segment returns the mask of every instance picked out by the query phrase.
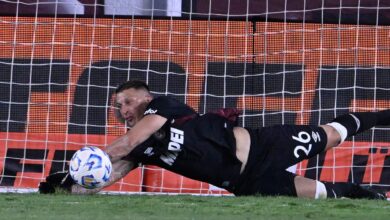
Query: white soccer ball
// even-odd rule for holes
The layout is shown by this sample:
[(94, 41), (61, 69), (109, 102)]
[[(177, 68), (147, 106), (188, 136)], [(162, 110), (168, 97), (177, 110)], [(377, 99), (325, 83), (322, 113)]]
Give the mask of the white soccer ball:
[(108, 181), (112, 171), (112, 165), (108, 155), (100, 149), (96, 147), (87, 146), (78, 150), (73, 156), (70, 161), (69, 166), (69, 171), (71, 176), (76, 183), (86, 188), (91, 189), (97, 188), (101, 187)]

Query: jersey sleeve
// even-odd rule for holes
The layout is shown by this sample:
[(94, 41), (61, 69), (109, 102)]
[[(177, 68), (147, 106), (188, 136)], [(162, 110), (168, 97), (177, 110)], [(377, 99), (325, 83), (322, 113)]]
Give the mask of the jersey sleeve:
[(165, 96), (161, 96), (161, 97), (154, 98), (149, 104), (146, 109), (144, 113), (144, 115), (156, 114), (166, 118), (169, 120), (170, 119), (174, 119), (188, 115), (193, 114), (195, 114), (195, 111), (191, 108), (185, 104), (173, 98)]

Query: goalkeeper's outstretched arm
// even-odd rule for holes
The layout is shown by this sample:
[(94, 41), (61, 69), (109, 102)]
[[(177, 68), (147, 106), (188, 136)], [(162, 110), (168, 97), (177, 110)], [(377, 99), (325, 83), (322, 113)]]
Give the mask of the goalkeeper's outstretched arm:
[(98, 192), (104, 188), (109, 186), (113, 184), (125, 176), (132, 170), (136, 168), (136, 166), (134, 162), (129, 160), (119, 160), (113, 163), (113, 170), (112, 172), (109, 180), (103, 187), (94, 189), (87, 189), (77, 184), (73, 184), (71, 188), (71, 193), (74, 194), (93, 194)]
[(104, 188), (111, 185), (125, 176), (132, 170), (136, 168), (136, 163), (130, 160), (118, 160), (112, 164), (112, 172), (109, 180), (103, 187), (94, 189), (86, 189), (79, 185), (74, 182), (69, 174), (69, 171), (63, 171), (54, 173), (46, 177), (46, 181), (39, 184), (39, 193), (47, 194), (57, 193), (57, 189), (61, 189), (61, 191), (70, 192), (76, 194), (93, 194), (98, 192)]

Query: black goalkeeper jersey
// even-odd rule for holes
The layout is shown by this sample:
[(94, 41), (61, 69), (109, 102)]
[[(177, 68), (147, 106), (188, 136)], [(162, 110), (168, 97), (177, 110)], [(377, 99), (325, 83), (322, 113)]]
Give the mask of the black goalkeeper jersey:
[(169, 97), (164, 96), (153, 99), (146, 108), (144, 115), (157, 114), (168, 119), (161, 129), (144, 142), (138, 146), (130, 153), (129, 157), (136, 162), (147, 164), (156, 165), (184, 176), (197, 180), (210, 183), (216, 186), (232, 191), (240, 175), (241, 163), (236, 156), (236, 146), (233, 131), (234, 124), (226, 118), (214, 113), (208, 113), (204, 115), (199, 115), (187, 105)]

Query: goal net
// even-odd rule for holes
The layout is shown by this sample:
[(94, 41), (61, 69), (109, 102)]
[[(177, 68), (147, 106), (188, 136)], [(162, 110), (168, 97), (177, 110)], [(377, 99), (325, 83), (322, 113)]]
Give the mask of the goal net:
[[(129, 79), (138, 79), (147, 82), (155, 96), (168, 95), (183, 101), (201, 113), (222, 107), (233, 107), (242, 110), (239, 125), (252, 128), (280, 124), (306, 124), (317, 125), (327, 123), (336, 116), (352, 111), (376, 111), (390, 108), (390, 30), (386, 16), (390, 6), (378, 3), (370, 7), (362, 5), (315, 6), (304, 3), (298, 9), (288, 5), (288, 1), (216, 1), (200, 1), (182, 4), (178, 12), (171, 0), (164, 7), (158, 8), (155, 0), (148, 9), (133, 4), (131, 14), (119, 17), (113, 7), (105, 8), (104, 1), (54, 1), (54, 13), (44, 16), (40, 15), (40, 9), (51, 3), (20, 1), (0, 1), (0, 4), (11, 5), (16, 12), (13, 16), (0, 16), (0, 191), (35, 191), (40, 181), (51, 173), (68, 169), (69, 160), (74, 152), (83, 146), (90, 145), (103, 148), (117, 137), (125, 133), (126, 128), (115, 119), (112, 106), (113, 92), (118, 85)], [(390, 129), (385, 127), (377, 127), (345, 141), (341, 146), (296, 165), (289, 171), (315, 179), (337, 182), (353, 182), (382, 187), (390, 187)], [(186, 178), (154, 166), (146, 165), (138, 168), (105, 191), (127, 193), (164, 193), (227, 194), (227, 192), (211, 185)], [(32, 15), (23, 16), (20, 9), (33, 7)], [(75, 7), (64, 15), (58, 10), (63, 6)], [(251, 5), (264, 6), (262, 11), (256, 11)]]

